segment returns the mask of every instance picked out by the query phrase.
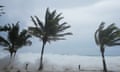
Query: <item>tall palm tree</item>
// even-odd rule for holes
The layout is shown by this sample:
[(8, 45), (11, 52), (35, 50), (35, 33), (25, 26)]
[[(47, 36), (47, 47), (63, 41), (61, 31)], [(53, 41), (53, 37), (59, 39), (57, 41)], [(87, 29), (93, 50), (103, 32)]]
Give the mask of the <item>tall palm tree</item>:
[(12, 24), (12, 26), (6, 27), (9, 29), (7, 33), (8, 33), (7, 39), (4, 37), (0, 36), (0, 45), (6, 48), (3, 49), (6, 50), (10, 53), (10, 57), (11, 59), (14, 55), (14, 58), (18, 49), (24, 46), (32, 44), (31, 43), (30, 39), (29, 41), (28, 39), (31, 37), (28, 33), (26, 29), (25, 31), (25, 29), (20, 32), (19, 33), (20, 29), (19, 30), (20, 26), (19, 28), (19, 22), (17, 22), (16, 25)]
[(95, 36), (95, 40), (96, 44), (100, 46), (100, 50), (102, 58), (103, 64), (103, 66), (104, 72), (107, 72), (107, 68), (104, 55), (105, 51), (105, 46), (109, 46), (109, 47), (113, 46), (120, 45), (120, 29), (119, 28), (114, 25), (116, 24), (112, 24), (105, 28), (104, 25), (106, 23), (102, 22), (97, 30), (96, 29)]
[(47, 8), (45, 16), (45, 23), (41, 22), (39, 18), (36, 16), (35, 17), (35, 18), (31, 16), (31, 18), (35, 26), (36, 27), (29, 27), (29, 32), (36, 37), (40, 38), (41, 39), (43, 44), (42, 47), (40, 61), (40, 65), (38, 69), (38, 70), (42, 70), (43, 68), (43, 61), (44, 47), (48, 41), (49, 42), (59, 40), (65, 40), (65, 38), (62, 38), (66, 35), (72, 35), (72, 33), (70, 32), (64, 33), (64, 30), (68, 29), (69, 27), (70, 29), (70, 26), (65, 24), (68, 24), (66, 22), (59, 24), (61, 23), (59, 23), (62, 18), (63, 20), (63, 17), (61, 17), (61, 12), (60, 14), (56, 14), (56, 10), (55, 10), (51, 12), (50, 13), (49, 8)]

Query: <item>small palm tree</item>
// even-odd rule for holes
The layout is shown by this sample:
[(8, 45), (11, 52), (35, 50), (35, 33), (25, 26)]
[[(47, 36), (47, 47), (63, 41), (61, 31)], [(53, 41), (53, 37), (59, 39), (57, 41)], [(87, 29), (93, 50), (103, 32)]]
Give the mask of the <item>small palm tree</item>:
[[(31, 42), (32, 41), (28, 40), (31, 36), (28, 34), (27, 30), (21, 30), (23, 31), (19, 32), (19, 27), (20, 29), (19, 24), (17, 21), (16, 25), (12, 24), (12, 26), (7, 27), (8, 29), (8, 34), (7, 39), (1, 36), (0, 37), (0, 45), (6, 48), (3, 49), (6, 50), (10, 53), (10, 57), (12, 60), (13, 55), (15, 57), (17, 50), (23, 46), (28, 45), (32, 44), (31, 43)], [(4, 31), (4, 26), (3, 29)], [(6, 29), (5, 30), (6, 32)]]
[(102, 22), (97, 30), (96, 29), (95, 36), (95, 40), (96, 44), (100, 46), (100, 51), (102, 56), (103, 66), (104, 72), (107, 72), (107, 68), (104, 55), (105, 51), (105, 46), (113, 46), (120, 45), (120, 41), (119, 43), (120, 39), (120, 29), (119, 28), (114, 25), (116, 24), (112, 24), (110, 25), (106, 28), (104, 28), (104, 24), (106, 23)]
[(40, 38), (41, 39), (43, 44), (42, 47), (40, 61), (40, 66), (38, 70), (42, 70), (43, 68), (43, 61), (44, 47), (45, 46), (47, 42), (59, 40), (63, 40), (66, 38), (62, 38), (66, 35), (72, 35), (72, 33), (70, 32), (64, 33), (64, 29), (65, 30), (69, 28), (71, 27), (69, 25), (65, 25), (68, 23), (65, 22), (61, 24), (59, 23), (62, 18), (63, 20), (63, 17), (61, 17), (61, 13), (57, 15), (56, 12), (56, 10), (55, 10), (52, 12), (49, 11), (49, 8), (47, 8), (45, 18), (45, 23), (42, 23), (36, 15), (34, 19), (31, 15), (31, 18), (35, 26), (36, 27), (29, 27), (29, 32), (36, 37)]

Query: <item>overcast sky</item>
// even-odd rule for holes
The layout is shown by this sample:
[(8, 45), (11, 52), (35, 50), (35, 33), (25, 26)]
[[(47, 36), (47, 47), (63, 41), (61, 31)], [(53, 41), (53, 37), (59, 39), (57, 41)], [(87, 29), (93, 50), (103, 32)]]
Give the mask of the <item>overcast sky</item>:
[[(71, 31), (73, 34), (73, 36), (66, 36), (67, 40), (63, 41), (58, 41), (50, 43), (52, 44), (47, 44), (47, 46), (45, 48), (45, 53), (51, 53), (56, 54), (54, 53), (61, 54), (69, 54), (88, 55), (100, 55), (99, 48), (100, 47), (96, 46), (94, 39), (94, 33), (102, 21), (106, 22), (106, 25), (108, 25), (114, 22), (119, 28), (120, 26), (120, 0), (0, 0), (0, 5), (5, 5), (4, 10), (6, 13), (6, 14), (0, 17), (0, 24), (3, 25), (9, 23), (15, 23), (18, 21), (20, 21), (20, 26), (23, 28), (27, 28), (28, 26), (32, 26), (33, 24), (30, 18), (30, 16), (32, 16), (36, 15), (44, 22), (45, 11), (47, 7), (49, 7), (51, 11), (56, 9), (58, 13), (63, 13), (62, 16), (64, 16), (63, 22), (64, 21), (66, 21), (72, 27), (67, 31)], [(20, 52), (26, 52), (39, 53), (41, 50), (42, 43), (37, 39), (35, 38), (34, 37), (32, 46), (28, 47), (23, 47), (23, 48), (18, 51)], [(118, 46), (116, 47), (106, 47), (106, 55), (120, 55), (120, 47)]]

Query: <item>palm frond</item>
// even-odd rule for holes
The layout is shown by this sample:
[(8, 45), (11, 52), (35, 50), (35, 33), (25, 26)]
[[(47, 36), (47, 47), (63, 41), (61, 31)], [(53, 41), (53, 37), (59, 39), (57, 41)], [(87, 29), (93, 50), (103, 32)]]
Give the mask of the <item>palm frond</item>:
[(30, 31), (28, 32), (34, 36), (39, 38), (40, 36), (40, 39), (42, 35), (44, 35), (42, 31), (36, 27), (29, 27), (28, 31)]
[(12, 27), (8, 24), (4, 26), (0, 26), (0, 31), (9, 31), (11, 28)]
[(36, 15), (35, 17), (42, 31), (43, 29), (44, 31), (44, 27), (43, 24)]
[(68, 22), (63, 22), (63, 23), (59, 25), (59, 29), (60, 28), (66, 25), (67, 23)]
[(51, 14), (51, 15), (53, 19), (56, 15), (56, 10), (54, 10)]
[(0, 5), (0, 8), (5, 7), (2, 5)]
[(59, 13), (55, 18), (56, 19), (60, 18), (60, 17), (62, 14), (63, 13)]
[(20, 37), (24, 37), (27, 33), (27, 29), (26, 31), (25, 29), (20, 32)]
[(71, 32), (66, 32), (68, 33), (59, 34), (57, 34), (54, 36), (61, 37), (68, 35), (72, 35), (72, 33)]
[(101, 22), (101, 23), (98, 29), (99, 31), (102, 30), (103, 30), (105, 23), (106, 22)]
[(54, 10), (51, 12), (50, 13), (49, 8), (47, 8), (46, 11), (45, 16), (45, 20), (44, 25), (36, 15), (34, 20), (34, 18), (31, 19), (33, 19), (33, 23), (40, 26), (41, 27), (29, 27), (28, 31), (29, 31), (30, 34), (41, 39), (42, 41), (49, 42), (52, 40), (55, 40), (53, 41), (58, 40), (63, 40), (66, 38), (60, 38), (66, 35), (72, 35), (72, 33), (70, 32), (63, 33), (65, 30), (71, 27), (69, 24), (68, 26), (66, 22), (64, 22), (61, 24), (60, 25), (60, 20), (64, 18), (62, 17), (61, 16), (62, 13), (56, 14), (56, 10)]
[(95, 35), (94, 34), (96, 44), (99, 45), (100, 43), (99, 44), (98, 34), (98, 30), (96, 30)]
[(8, 41), (4, 38), (1, 36), (0, 37), (0, 45), (5, 46), (9, 46), (10, 45)]
[(45, 16), (45, 24), (48, 24), (49, 16), (50, 15), (49, 8), (47, 8)]
[(63, 26), (59, 28), (58, 32), (61, 32), (71, 27), (72, 26), (67, 25), (69, 26)]
[(36, 27), (38, 26), (36, 22), (32, 16), (31, 17), (31, 18), (33, 22)]
[(113, 35), (111, 34), (119, 29), (113, 24), (112, 24), (110, 25), (104, 30), (105, 32), (105, 34), (109, 35)]
[(117, 27), (116, 27), (114, 23), (113, 23), (108, 26), (109, 27), (104, 28), (104, 24), (100, 25), (98, 29), (95, 33), (95, 38), (96, 44), (100, 44), (108, 46), (112, 46), (119, 45), (120, 43), (120, 29)]
[(50, 37), (52, 38), (48, 38), (49, 43), (51, 41), (63, 40), (67, 40), (65, 38), (61, 38), (55, 37)]
[(115, 46), (120, 45), (120, 43), (111, 43), (107, 44), (107, 46)]
[(15, 38), (16, 40), (19, 34), (19, 22), (17, 22), (15, 26), (13, 23), (11, 29), (8, 33), (8, 38), (11, 43), (14, 43), (15, 42)]

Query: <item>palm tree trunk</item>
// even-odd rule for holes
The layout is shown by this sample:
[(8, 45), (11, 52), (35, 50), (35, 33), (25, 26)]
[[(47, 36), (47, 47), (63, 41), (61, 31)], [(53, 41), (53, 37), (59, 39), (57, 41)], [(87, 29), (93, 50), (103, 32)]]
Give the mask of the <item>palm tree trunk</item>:
[(12, 64), (13, 56), (13, 54), (12, 49), (14, 46), (13, 44), (12, 48), (11, 47), (9, 53), (10, 51), (10, 59), (8, 65)]
[(12, 61), (12, 52), (10, 52), (10, 57), (8, 65), (10, 65)]
[(40, 65), (38, 69), (38, 70), (42, 70), (43, 68), (43, 59), (44, 49), (46, 42), (43, 42), (41, 53), (40, 61)]
[(104, 55), (104, 49), (102, 45), (101, 48), (101, 52), (103, 65), (104, 72), (107, 72), (107, 68)]

